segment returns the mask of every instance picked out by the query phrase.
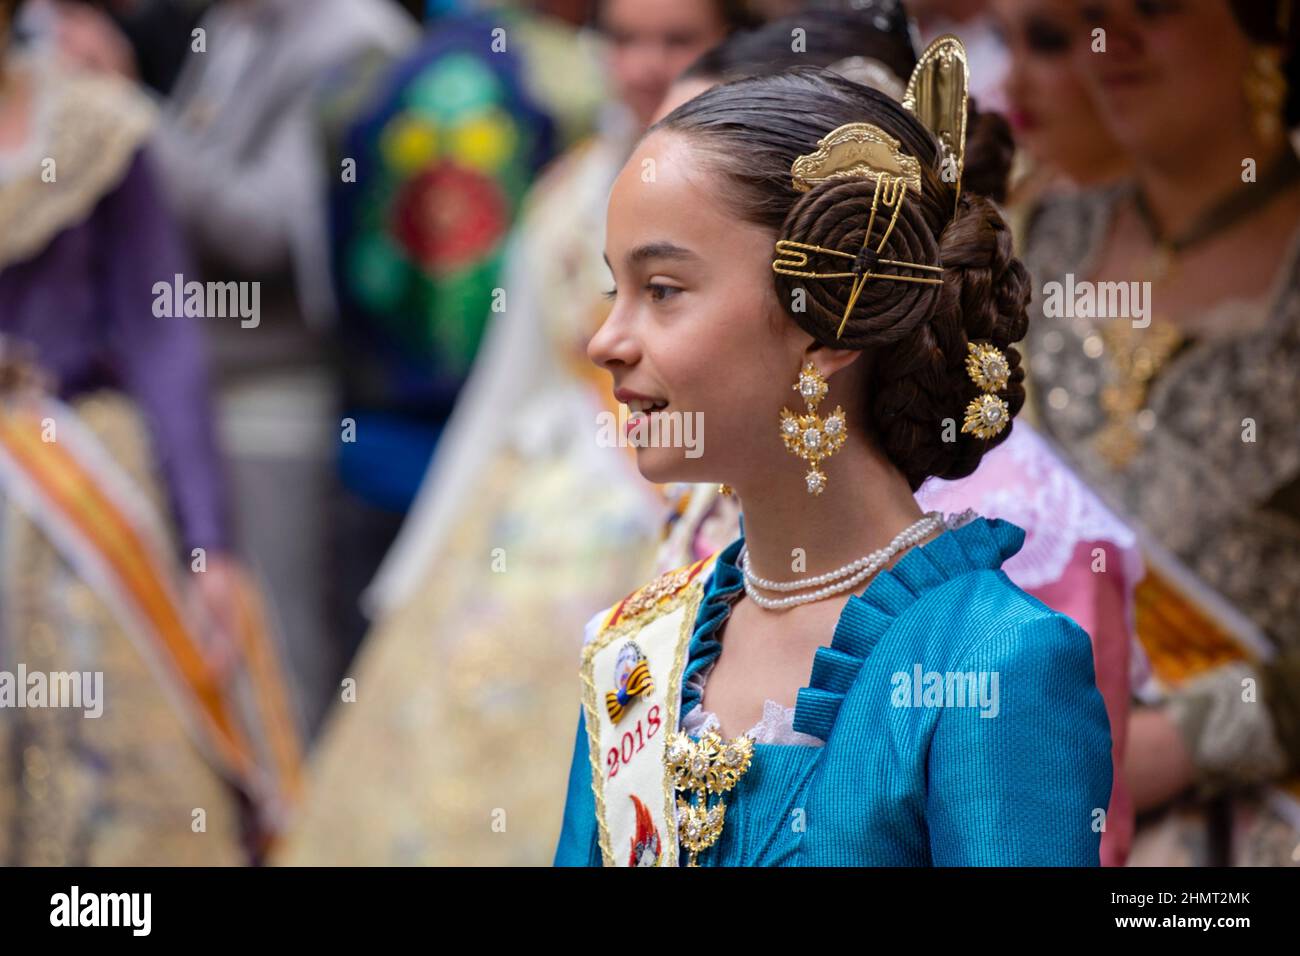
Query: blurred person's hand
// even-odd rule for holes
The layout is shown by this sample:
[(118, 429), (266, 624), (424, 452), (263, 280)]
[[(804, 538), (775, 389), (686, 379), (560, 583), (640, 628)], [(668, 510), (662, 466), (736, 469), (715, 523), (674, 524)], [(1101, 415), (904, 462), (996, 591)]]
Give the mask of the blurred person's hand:
[(1138, 707), (1131, 711), (1128, 720), (1127, 744), (1124, 761), (1124, 770), (1136, 812), (1140, 814), (1163, 807), (1185, 792), (1195, 781), (1196, 773), (1191, 754), (1165, 707)]
[(56, 5), (57, 15), (55, 30), (58, 50), (63, 59), (75, 68), (95, 72), (116, 73), (134, 81), (138, 76), (134, 51), (125, 37), (110, 17), (98, 9), (84, 4), (60, 2)]
[(241, 620), (242, 586), (245, 576), (238, 560), (228, 554), (211, 554), (207, 557), (205, 570), (195, 573), (195, 590), (204, 615), (203, 619), (208, 625), (201, 637), (204, 642), (204, 652), (218, 679), (223, 680), (231, 673), (242, 652)]

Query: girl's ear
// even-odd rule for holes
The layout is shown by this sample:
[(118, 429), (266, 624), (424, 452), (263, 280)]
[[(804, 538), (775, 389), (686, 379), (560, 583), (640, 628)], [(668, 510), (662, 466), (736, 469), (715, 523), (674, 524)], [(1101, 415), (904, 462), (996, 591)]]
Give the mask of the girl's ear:
[(837, 371), (848, 366), (858, 359), (862, 353), (859, 349), (832, 349), (825, 346), (818, 345), (815, 341), (811, 341), (804, 351), (803, 362), (813, 361), (824, 376), (828, 377)]

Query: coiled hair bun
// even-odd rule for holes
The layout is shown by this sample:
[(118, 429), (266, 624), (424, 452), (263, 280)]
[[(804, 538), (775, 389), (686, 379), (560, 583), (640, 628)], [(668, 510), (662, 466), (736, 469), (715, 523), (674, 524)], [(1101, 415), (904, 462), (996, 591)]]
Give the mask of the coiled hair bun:
[[(655, 126), (689, 136), (723, 178), (724, 197), (744, 220), (771, 228), (777, 237), (851, 252), (862, 247), (876, 189), (874, 179), (835, 179), (798, 193), (789, 179), (794, 158), (815, 151), (819, 138), (851, 121), (873, 123), (900, 141), (902, 150), (921, 161), (921, 192), (909, 189), (880, 258), (943, 266), (941, 285), (873, 279), (865, 283), (840, 335), (836, 335), (851, 297), (852, 279), (808, 279), (773, 273), (776, 295), (792, 319), (822, 346), (863, 350), (869, 369), (860, 415), (854, 417), (916, 490), (927, 477), (956, 478), (971, 474), (985, 452), (1009, 435), (1009, 427), (988, 440), (960, 431), (965, 408), (981, 392), (965, 370), (969, 342), (989, 342), (1006, 354), (1012, 375), (999, 394), (1014, 416), (1024, 404), (1023, 367), (1014, 343), (1025, 336), (1030, 285), (1026, 270), (1014, 256), (1011, 232), (992, 201), (974, 187), (1002, 195), (1011, 158), (1009, 130), (999, 116), (974, 113), (968, 118), (967, 157), (962, 193), (942, 177), (938, 144), (917, 118), (888, 96), (828, 72), (806, 68), (737, 81), (712, 88), (674, 111)], [(891, 215), (876, 215), (869, 244), (873, 251), (886, 231)]]

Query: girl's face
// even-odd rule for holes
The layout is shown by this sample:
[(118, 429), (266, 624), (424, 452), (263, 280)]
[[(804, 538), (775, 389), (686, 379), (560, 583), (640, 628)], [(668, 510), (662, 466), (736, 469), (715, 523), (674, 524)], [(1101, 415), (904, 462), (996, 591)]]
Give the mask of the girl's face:
[(638, 470), (650, 481), (727, 481), (777, 465), (786, 454), (776, 429), (782, 405), (803, 412), (792, 386), (811, 340), (780, 308), (772, 281), (774, 232), (739, 220), (720, 197), (720, 179), (689, 140), (677, 132), (658, 130), (645, 137), (613, 185), (608, 209), (605, 256), (614, 280), (614, 308), (588, 345), (588, 357), (612, 374), (616, 398), (635, 411), (649, 405), (658, 406), (642, 426), (645, 434), (685, 434), (685, 416), (692, 416), (702, 454), (682, 447), (637, 447)]
[(641, 123), (647, 125), (673, 82), (694, 60), (725, 37), (726, 25), (719, 13), (719, 5), (711, 0), (655, 0), (654, 4), (639, 0), (608, 0), (602, 6), (600, 19), (602, 29), (609, 39), (609, 65), (619, 99), (633, 111)]
[(1090, 35), (1075, 51), (1097, 103), (1117, 141), (1137, 156), (1189, 149), (1225, 122), (1244, 122), (1248, 114), (1242, 83), (1248, 61), (1248, 43), (1225, 0), (1074, 0), (1086, 31), (1105, 30), (1106, 52), (1092, 52)]
[(1039, 162), (1063, 171), (1072, 178), (1084, 178), (1097, 162), (1116, 150), (1079, 74), (1079, 63), (1070, 55), (1073, 48), (1088, 41), (1071, 0), (993, 0), (992, 9), (1009, 56), (1009, 68), (1004, 85), (1009, 105), (1008, 117), (1018, 142)]

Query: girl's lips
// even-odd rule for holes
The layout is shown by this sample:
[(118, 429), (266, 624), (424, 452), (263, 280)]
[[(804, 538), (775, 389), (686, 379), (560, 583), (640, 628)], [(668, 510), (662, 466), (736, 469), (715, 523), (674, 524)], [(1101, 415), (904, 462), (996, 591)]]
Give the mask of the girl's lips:
[(616, 388), (613, 393), (615, 400), (623, 404), (630, 404), (637, 401), (647, 402), (651, 403), (664, 400), (623, 388)]
[(625, 427), (625, 435), (630, 435), (635, 428), (644, 420), (648, 424), (650, 417), (666, 410), (668, 406), (666, 404), (663, 408), (659, 408), (648, 411), (631, 411)]

